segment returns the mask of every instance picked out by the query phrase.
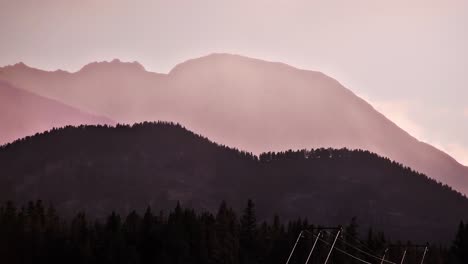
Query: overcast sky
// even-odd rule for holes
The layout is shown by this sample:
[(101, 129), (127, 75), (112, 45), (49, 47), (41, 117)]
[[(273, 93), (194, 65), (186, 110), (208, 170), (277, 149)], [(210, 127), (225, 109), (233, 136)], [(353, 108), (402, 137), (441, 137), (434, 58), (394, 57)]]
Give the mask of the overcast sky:
[(366, 99), (393, 121), (419, 139), (430, 143), (452, 155), (463, 164), (468, 165), (468, 0), (306, 0), (300, 1), (234, 0), (230, 1), (214, 0), (170, 0), (166, 1), (152, 0), (133, 1), (105, 0), (0, 0), (0, 65), (14, 64), (21, 61), (31, 66), (49, 70), (61, 69), (75, 71), (91, 61), (119, 58), (124, 61), (138, 61), (151, 71), (168, 72), (176, 63), (215, 52), (228, 52), (268, 60), (279, 61), (301, 68), (321, 71), (333, 77), (360, 96)]

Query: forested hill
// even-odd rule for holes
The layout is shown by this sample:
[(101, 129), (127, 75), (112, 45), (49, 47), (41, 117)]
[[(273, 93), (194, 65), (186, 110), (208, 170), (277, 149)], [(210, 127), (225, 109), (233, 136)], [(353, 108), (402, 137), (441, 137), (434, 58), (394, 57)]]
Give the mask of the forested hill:
[(460, 220), (468, 219), (468, 199), (453, 190), (396, 163), (366, 151), (341, 149), (323, 149), (262, 154), (258, 157), (244, 152), (218, 145), (177, 125), (169, 123), (144, 123), (131, 126), (85, 126), (56, 129), (0, 147), (0, 200), (13, 200), (20, 203), (41, 198), (45, 203), (51, 202), (63, 213), (71, 215), (83, 210), (92, 216), (101, 217), (113, 209), (123, 213), (136, 209), (141, 211), (148, 206), (157, 209), (166, 210), (174, 207), (178, 200), (185, 206), (213, 211), (217, 209), (220, 200), (225, 200), (239, 210), (249, 198), (256, 201), (259, 219), (270, 219), (276, 213), (287, 218), (307, 217), (310, 223), (332, 225), (346, 223), (355, 215), (364, 230), (369, 226), (383, 231), (393, 239), (448, 242), (453, 236)]

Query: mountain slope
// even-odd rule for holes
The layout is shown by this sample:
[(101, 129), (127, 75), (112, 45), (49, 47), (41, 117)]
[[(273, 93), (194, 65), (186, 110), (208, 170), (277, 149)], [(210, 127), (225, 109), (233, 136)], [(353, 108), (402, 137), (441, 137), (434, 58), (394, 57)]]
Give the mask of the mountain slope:
[(324, 147), (366, 149), (402, 163), (445, 183), (464, 193), (468, 194), (468, 168), (460, 164), (448, 155), (425, 143), (420, 142), (401, 129), (335, 80), (321, 73), (297, 69), (281, 63), (275, 63), (226, 54), (214, 54), (179, 64), (167, 75), (148, 72), (138, 63), (123, 63), (118, 61), (95, 63), (86, 66), (76, 73), (39, 71), (20, 64), (3, 68), (0, 77), (26, 89), (54, 98), (87, 111), (108, 116), (118, 121), (131, 123), (148, 120), (162, 120), (179, 122), (217, 142), (257, 153), (264, 151)]
[(0, 131), (0, 145), (2, 145), (23, 137), (32, 135), (36, 133), (45, 131), (55, 127), (62, 127), (68, 125), (95, 124), (114, 124), (111, 120), (101, 117), (88, 114), (63, 104), (54, 100), (48, 99), (14, 87), (5, 82), (0, 81), (0, 122), (1, 126)]
[(198, 209), (216, 210), (219, 201), (224, 200), (239, 209), (244, 206), (246, 199), (251, 198), (256, 201), (260, 219), (271, 218), (275, 212), (288, 218), (307, 217), (312, 223), (331, 225), (347, 222), (356, 215), (363, 231), (371, 225), (375, 228), (383, 230), (394, 238), (424, 241), (447, 241), (452, 238), (459, 220), (468, 218), (468, 199), (446, 187), (426, 177), (367, 151), (357, 151), (324, 149), (279, 153), (266, 153), (258, 157), (215, 144), (177, 125), (144, 123), (132, 126), (102, 127), (88, 126), (75, 128), (69, 127), (48, 132), (0, 148), (0, 200), (12, 199), (20, 203), (33, 199), (42, 199), (46, 202), (53, 202), (62, 212), (75, 213), (81, 209), (94, 216), (105, 214), (111, 210), (126, 211), (132, 209), (143, 210), (148, 204), (157, 209), (171, 209), (177, 201)]

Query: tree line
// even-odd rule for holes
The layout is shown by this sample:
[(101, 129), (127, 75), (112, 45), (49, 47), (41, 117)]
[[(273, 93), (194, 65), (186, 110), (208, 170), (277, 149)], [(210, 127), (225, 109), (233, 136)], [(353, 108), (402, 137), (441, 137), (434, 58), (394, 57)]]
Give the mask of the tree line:
[[(320, 226), (309, 223), (307, 219), (297, 219), (282, 223), (279, 215), (267, 220), (257, 220), (256, 210), (253, 200), (248, 200), (244, 210), (238, 214), (224, 200), (215, 214), (206, 211), (198, 212), (190, 208), (184, 208), (178, 202), (173, 210), (167, 212), (155, 211), (149, 207), (142, 213), (132, 211), (124, 216), (114, 212), (102, 219), (94, 219), (81, 212), (70, 218), (60, 216), (51, 204), (46, 206), (39, 200), (18, 208), (10, 200), (0, 207), (0, 263), (7, 263), (155, 263), (223, 263), (228, 264), (285, 263), (300, 231), (305, 230), (291, 259), (290, 264), (304, 263), (315, 239)], [(371, 263), (380, 263), (379, 259), (385, 254), (385, 260), (399, 263), (406, 248), (405, 263), (420, 263), (424, 248), (413, 247), (411, 242), (392, 241), (386, 237), (384, 233), (370, 229), (360, 230), (357, 219), (353, 217), (347, 224), (338, 227), (342, 230), (331, 256), (329, 263), (352, 264), (364, 261)], [(451, 246), (430, 245), (424, 263), (468, 263), (468, 224), (461, 223)], [(323, 263), (336, 234), (335, 230), (323, 230), (309, 263)]]

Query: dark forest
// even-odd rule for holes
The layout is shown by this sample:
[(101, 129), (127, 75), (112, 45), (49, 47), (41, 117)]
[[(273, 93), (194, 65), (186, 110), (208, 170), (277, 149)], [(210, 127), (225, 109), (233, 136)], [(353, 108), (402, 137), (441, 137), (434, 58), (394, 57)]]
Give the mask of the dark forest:
[[(239, 215), (223, 201), (215, 214), (208, 212), (197, 212), (189, 208), (184, 208), (179, 204), (170, 212), (156, 211), (149, 207), (142, 213), (132, 211), (125, 216), (112, 212), (105, 219), (95, 220), (82, 211), (70, 219), (61, 218), (52, 205), (46, 206), (39, 200), (18, 208), (10, 201), (0, 207), (0, 248), (2, 263), (224, 263), (228, 264), (259, 263), (285, 263), (299, 233), (304, 231), (289, 264), (304, 263), (309, 253), (320, 227), (301, 218), (283, 223), (277, 214), (269, 221), (257, 221), (255, 203), (249, 199)], [(389, 241), (384, 233), (371, 229), (366, 230), (365, 235), (360, 235), (360, 227), (356, 219), (352, 218), (346, 225), (336, 227), (342, 229), (328, 263), (380, 263), (382, 257), (385, 253), (384, 263), (399, 263), (406, 249), (404, 263), (420, 263), (424, 250), (423, 246), (417, 246), (409, 241)], [(450, 246), (429, 245), (424, 263), (466, 263), (468, 255), (468, 227), (461, 222), (456, 236)], [(322, 230), (320, 239), (308, 263), (322, 263), (330, 251), (337, 230)]]
[[(2, 255), (7, 257), (9, 263), (53, 262), (85, 263), (284, 263), (300, 230), (308, 230), (290, 263), (303, 263), (319, 226), (343, 226), (343, 233), (337, 242), (337, 247), (363, 259), (370, 256), (358, 251), (372, 252), (374, 264), (388, 247), (388, 258), (398, 262), (404, 248), (408, 248), (407, 262), (421, 258), (422, 248), (413, 246), (430, 244), (426, 263), (467, 263), (465, 255), (468, 250), (468, 228), (461, 221), (468, 219), (468, 199), (458, 192), (400, 164), (367, 151), (342, 149), (318, 149), (263, 153), (258, 156), (217, 144), (176, 124), (160, 122), (133, 125), (64, 127), (29, 137), (0, 147), (0, 201), (10, 201), (1, 208)], [(322, 261), (334, 233), (322, 233), (323, 238), (310, 262)], [(337, 250), (329, 263), (356, 263)], [(245, 208), (248, 198), (255, 202), (255, 209), (252, 202)]]

